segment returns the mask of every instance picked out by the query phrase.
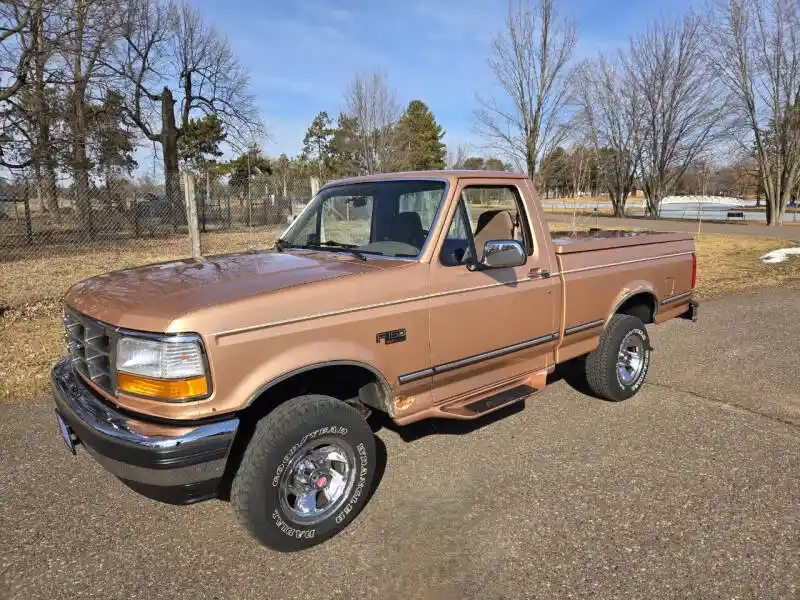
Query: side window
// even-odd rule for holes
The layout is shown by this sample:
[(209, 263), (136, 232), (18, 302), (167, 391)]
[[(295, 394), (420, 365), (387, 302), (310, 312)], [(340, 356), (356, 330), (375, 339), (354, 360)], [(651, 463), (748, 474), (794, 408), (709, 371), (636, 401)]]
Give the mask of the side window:
[(521, 208), (521, 201), (515, 189), (507, 186), (471, 186), (464, 189), (443, 245), (440, 261), (444, 266), (453, 266), (470, 262), (474, 251), (481, 257), (485, 242), (498, 239), (515, 239), (521, 243), (530, 256), (533, 250), (530, 233)]
[(459, 203), (454, 214), (446, 237), (443, 246), (440, 259), (441, 263), (446, 266), (453, 266), (466, 263), (471, 255), (472, 234), (469, 230), (466, 215), (465, 205), (463, 199)]
[(408, 193), (400, 195), (398, 201), (398, 212), (413, 212), (419, 215), (423, 229), (427, 232), (430, 228), (435, 216), (442, 198), (442, 194), (441, 190), (435, 189)]
[(476, 250), (481, 253), (485, 242), (494, 239), (515, 239), (521, 243), (530, 256), (533, 250), (530, 233), (521, 206), (521, 201), (516, 190), (508, 186), (471, 186), (464, 189), (462, 196), (467, 208), (471, 231), (475, 241)]

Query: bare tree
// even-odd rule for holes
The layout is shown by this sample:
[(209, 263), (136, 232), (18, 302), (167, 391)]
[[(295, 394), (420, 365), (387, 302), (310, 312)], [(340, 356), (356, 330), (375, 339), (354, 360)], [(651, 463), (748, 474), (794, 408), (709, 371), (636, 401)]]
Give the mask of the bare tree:
[(459, 144), (454, 151), (448, 149), (447, 164), (447, 169), (459, 169), (464, 168), (464, 163), (467, 159), (469, 155), (469, 151), (467, 146)]
[(180, 203), (178, 141), (187, 132), (192, 115), (216, 115), (230, 135), (229, 140), (244, 142), (262, 130), (252, 96), (248, 91), (249, 77), (235, 57), (227, 40), (219, 36), (215, 29), (203, 21), (198, 11), (188, 4), (166, 4), (158, 0), (129, 0), (126, 7), (122, 41), (113, 65), (115, 72), (124, 78), (127, 89), (126, 112), (148, 140), (162, 144), (166, 193), (172, 203)]
[(34, 51), (32, 47), (26, 43), (25, 33), (31, 30), (32, 22), (35, 14), (41, 5), (40, 0), (9, 0), (0, 4), (0, 102), (6, 101), (19, 91), (25, 83), (29, 70), (29, 63)]
[(36, 28), (34, 21), (40, 3), (36, 0), (28, 3), (21, 1), (0, 4), (0, 125), (3, 129), (0, 133), (0, 166), (10, 169), (23, 169), (29, 167), (33, 161), (31, 150), (33, 138), (28, 126), (25, 113), (19, 109), (22, 92), (30, 74), (31, 60), (35, 53), (32, 33)]
[(344, 104), (344, 114), (353, 120), (357, 153), (356, 159), (361, 173), (365, 174), (390, 171), (394, 165), (398, 149), (393, 129), (400, 117), (402, 109), (397, 102), (394, 91), (389, 88), (384, 76), (376, 71), (370, 74), (358, 74), (351, 82), (345, 93)]
[(575, 116), (576, 125), (584, 131), (595, 151), (600, 181), (608, 193), (612, 203), (615, 217), (624, 216), (626, 202), (636, 176), (645, 138), (645, 124), (642, 96), (637, 89), (625, 55), (619, 52), (609, 58), (601, 54), (597, 59), (585, 61), (578, 67), (574, 76), (575, 88), (574, 100), (578, 110)]
[(704, 34), (701, 19), (691, 13), (681, 19), (672, 21), (660, 20), (649, 26), (647, 30), (632, 39), (630, 46), (630, 67), (636, 91), (642, 96), (645, 124), (641, 167), (649, 214), (658, 216), (661, 201), (694, 160), (715, 141), (720, 133), (725, 101), (714, 79), (705, 55)]
[[(58, 217), (58, 206), (56, 172), (58, 151), (62, 145), (55, 134), (62, 112), (60, 93), (57, 85), (60, 79), (59, 68), (52, 64), (58, 48), (58, 39), (64, 31), (59, 20), (55, 19), (53, 13), (57, 9), (58, 2), (38, 0), (31, 5), (32, 13), (29, 40), (25, 43), (32, 50), (27, 101), (24, 106), (24, 111), (34, 131), (34, 144), (31, 156), (40, 203)], [(23, 108), (20, 102), (16, 108)]]
[(68, 91), (66, 117), (70, 140), (69, 163), (73, 178), (73, 192), (82, 226), (89, 231), (93, 231), (89, 177), (91, 162), (88, 155), (89, 136), (92, 125), (92, 100), (99, 98), (102, 81), (107, 75), (100, 57), (110, 51), (117, 33), (118, 15), (118, 3), (114, 0), (71, 0), (59, 4), (67, 22), (61, 47), (69, 87)]
[(476, 114), (476, 131), (486, 139), (489, 147), (510, 157), (532, 177), (536, 175), (539, 160), (558, 145), (563, 136), (562, 117), (568, 98), (569, 75), (568, 64), (577, 42), (576, 26), (572, 20), (559, 15), (552, 0), (533, 0), (533, 8), (526, 0), (510, 1), (504, 30), (495, 37), (493, 58), (489, 62), (498, 84), (504, 95), (501, 100), (478, 98), (480, 107)]
[(767, 225), (780, 225), (787, 202), (797, 197), (800, 186), (800, 2), (796, 0), (718, 0), (710, 9), (707, 21), (707, 31), (712, 39), (711, 50), (715, 72), (721, 82), (732, 92), (739, 125), (749, 134), (742, 141), (749, 152), (753, 150), (759, 167), (760, 183), (766, 202)]

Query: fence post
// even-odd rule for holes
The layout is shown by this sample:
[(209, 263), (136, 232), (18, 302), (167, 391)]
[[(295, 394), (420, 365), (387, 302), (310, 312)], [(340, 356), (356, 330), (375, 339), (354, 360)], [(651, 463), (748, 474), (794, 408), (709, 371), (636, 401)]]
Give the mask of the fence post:
[(185, 196), (185, 202), (188, 228), (191, 245), (192, 258), (201, 258), (200, 240), (195, 191), (195, 181), (192, 173), (188, 171), (183, 172)]
[(311, 194), (312, 198), (316, 196), (319, 191), (320, 187), (320, 179), (314, 176), (311, 176), (310, 179)]
[(203, 208), (202, 213), (203, 223), (202, 228), (204, 233), (206, 231), (206, 227), (207, 211), (206, 207), (210, 204), (211, 197), (210, 188), (210, 173), (208, 169), (206, 171), (206, 193), (203, 202)]
[(29, 245), (33, 245), (33, 238), (32, 223), (30, 207), (30, 196), (29, 198), (30, 190), (28, 181), (26, 177), (24, 188), (24, 207), (26, 227), (26, 240)]

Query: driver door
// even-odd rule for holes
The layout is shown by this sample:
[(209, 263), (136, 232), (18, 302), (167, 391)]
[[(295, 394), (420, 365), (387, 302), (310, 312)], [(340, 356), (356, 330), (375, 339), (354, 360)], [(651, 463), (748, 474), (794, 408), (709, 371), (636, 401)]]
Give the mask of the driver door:
[[(540, 240), (544, 224), (531, 222), (525, 210), (520, 189), (516, 186), (498, 185), (493, 181), (469, 180), (459, 186), (444, 229), (447, 233), (440, 241), (437, 254), (431, 260), (430, 340), (431, 362), (434, 367), (433, 398), (436, 404), (542, 370), (551, 364), (557, 326), (556, 288), (559, 284), (558, 278), (542, 277), (539, 273), (554, 271), (548, 251), (537, 244), (534, 231)], [(475, 246), (489, 240), (502, 238), (519, 240), (528, 255), (523, 266), (473, 271), (468, 268), (469, 262), (482, 257), (483, 248)]]

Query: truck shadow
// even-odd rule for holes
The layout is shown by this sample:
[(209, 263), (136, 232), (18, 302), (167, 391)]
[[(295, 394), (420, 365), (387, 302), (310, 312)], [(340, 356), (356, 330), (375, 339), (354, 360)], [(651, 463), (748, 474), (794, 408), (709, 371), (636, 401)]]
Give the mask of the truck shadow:
[(594, 398), (598, 397), (591, 389), (588, 384), (585, 373), (585, 357), (579, 357), (557, 365), (555, 371), (547, 377), (547, 386), (562, 380), (573, 389), (582, 394)]
[(504, 407), (496, 411), (473, 420), (429, 419), (403, 426), (398, 425), (383, 413), (373, 413), (369, 421), (374, 433), (384, 428), (394, 432), (405, 442), (412, 442), (431, 435), (464, 435), (520, 412), (525, 409), (525, 402), (521, 401)]

